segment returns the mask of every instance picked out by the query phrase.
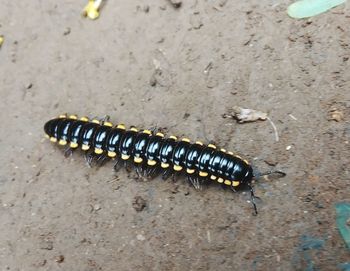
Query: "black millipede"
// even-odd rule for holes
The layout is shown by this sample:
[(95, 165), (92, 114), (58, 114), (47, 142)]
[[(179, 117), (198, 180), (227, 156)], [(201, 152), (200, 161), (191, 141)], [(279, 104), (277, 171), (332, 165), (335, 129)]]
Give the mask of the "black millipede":
[(47, 122), (44, 126), (45, 135), (52, 141), (64, 146), (68, 146), (69, 151), (79, 148), (86, 152), (87, 162), (103, 161), (109, 158), (116, 160), (115, 169), (121, 161), (133, 164), (138, 171), (150, 177), (158, 175), (161, 171), (164, 179), (178, 173), (184, 173), (195, 188), (199, 188), (201, 183), (205, 181), (215, 182), (235, 190), (242, 187), (248, 187), (250, 191), (252, 204), (257, 215), (257, 211), (252, 183), (254, 177), (253, 170), (248, 161), (233, 153), (217, 147), (213, 144), (204, 145), (200, 140), (193, 143), (187, 138), (179, 139), (175, 136), (165, 137), (163, 133), (149, 130), (139, 130), (134, 127), (127, 129), (124, 124), (113, 126), (108, 117), (103, 120), (94, 119), (90, 120), (86, 117), (79, 118), (75, 115), (69, 115), (64, 114)]

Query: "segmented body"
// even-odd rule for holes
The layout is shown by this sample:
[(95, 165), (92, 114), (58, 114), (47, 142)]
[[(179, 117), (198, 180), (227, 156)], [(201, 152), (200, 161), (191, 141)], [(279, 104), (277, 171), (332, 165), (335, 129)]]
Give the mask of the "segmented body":
[(61, 145), (68, 145), (72, 150), (80, 147), (83, 151), (90, 152), (98, 156), (104, 156), (128, 161), (132, 161), (136, 165), (143, 165), (149, 167), (160, 168), (166, 171), (179, 172), (185, 172), (190, 178), (207, 179), (234, 188), (245, 185), (250, 186), (253, 176), (253, 172), (252, 168), (247, 161), (236, 155), (223, 149), (219, 149), (212, 144), (205, 145), (199, 141), (192, 143), (186, 138), (179, 139), (173, 135), (167, 138), (161, 133), (153, 133), (149, 130), (138, 131), (134, 126), (127, 130), (123, 124), (114, 126), (108, 121), (89, 120), (86, 116), (79, 119), (74, 115), (69, 116), (63, 115), (47, 122), (44, 127), (45, 132), (52, 142), (57, 142)]

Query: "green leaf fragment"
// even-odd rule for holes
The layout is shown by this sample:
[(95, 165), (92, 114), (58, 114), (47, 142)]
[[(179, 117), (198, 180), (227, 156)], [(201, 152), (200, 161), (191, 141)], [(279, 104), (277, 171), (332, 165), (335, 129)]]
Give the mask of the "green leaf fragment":
[(299, 19), (302, 18), (311, 17), (327, 11), (330, 9), (346, 2), (346, 0), (302, 0), (294, 3), (289, 6), (287, 12), (290, 17)]
[(350, 249), (350, 203), (341, 202), (343, 203), (338, 203), (335, 205), (337, 217), (336, 218), (336, 222), (338, 229), (348, 248)]

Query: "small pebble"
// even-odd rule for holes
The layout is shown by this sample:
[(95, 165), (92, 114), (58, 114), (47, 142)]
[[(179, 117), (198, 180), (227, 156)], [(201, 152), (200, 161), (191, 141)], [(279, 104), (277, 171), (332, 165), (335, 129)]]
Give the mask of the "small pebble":
[(344, 119), (344, 115), (342, 111), (336, 109), (332, 109), (330, 113), (330, 119), (335, 121), (338, 122), (342, 121)]
[(98, 204), (97, 204), (93, 206), (94, 211), (97, 211), (101, 209), (101, 206)]
[(62, 255), (58, 255), (60, 256), (55, 257), (55, 261), (58, 263), (62, 263), (64, 260), (64, 256)]
[(143, 11), (146, 13), (148, 13), (150, 9), (149, 5), (144, 5), (143, 7)]
[(53, 241), (49, 240), (42, 240), (40, 244), (40, 249), (48, 250), (52, 250), (53, 248)]
[(145, 200), (140, 196), (136, 196), (133, 201), (132, 204), (133, 208), (138, 212), (140, 212), (147, 206), (146, 201), (147, 200)]
[(290, 145), (286, 147), (287, 152), (288, 151), (293, 147)]
[(182, 1), (180, 0), (169, 0), (169, 1), (172, 5), (174, 8), (180, 8), (182, 4)]
[(71, 29), (72, 28), (68, 27), (64, 30), (63, 35), (65, 36), (70, 34), (71, 33)]
[(143, 241), (146, 239), (145, 236), (141, 235), (143, 234), (138, 234), (136, 238), (138, 239), (136, 240)]

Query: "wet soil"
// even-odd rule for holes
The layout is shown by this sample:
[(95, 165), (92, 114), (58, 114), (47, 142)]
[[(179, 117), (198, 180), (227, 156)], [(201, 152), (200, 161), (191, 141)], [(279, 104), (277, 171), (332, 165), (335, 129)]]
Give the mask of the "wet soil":
[[(168, 1), (108, 1), (95, 22), (79, 16), (87, 1), (14, 1), (4, 0), (0, 9), (0, 35), (4, 35), (5, 41), (0, 50), (1, 167), (0, 172), (0, 270), (338, 270), (350, 257), (336, 227), (334, 203), (350, 200), (349, 149), (350, 133), (350, 51), (349, 8), (342, 6), (308, 20), (293, 20), (286, 15), (286, 8), (292, 1), (183, 1), (181, 7), (175, 7)], [(248, 159), (260, 171), (279, 169), (288, 174), (285, 178), (262, 180), (255, 184), (255, 192), (261, 199), (258, 203), (259, 215), (253, 216), (248, 192), (233, 193), (218, 186), (205, 187), (198, 192), (181, 178), (175, 183), (171, 181), (135, 179), (135, 173), (121, 170), (114, 174), (112, 162), (100, 168), (88, 168), (81, 153), (65, 159), (62, 151), (43, 138), (43, 124), (49, 119), (65, 112), (101, 117), (108, 114), (112, 121), (145, 128), (158, 127), (172, 134), (215, 143)], [(279, 142), (268, 120), (242, 124), (223, 116), (234, 106), (256, 109), (267, 113), (278, 129)]]

